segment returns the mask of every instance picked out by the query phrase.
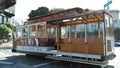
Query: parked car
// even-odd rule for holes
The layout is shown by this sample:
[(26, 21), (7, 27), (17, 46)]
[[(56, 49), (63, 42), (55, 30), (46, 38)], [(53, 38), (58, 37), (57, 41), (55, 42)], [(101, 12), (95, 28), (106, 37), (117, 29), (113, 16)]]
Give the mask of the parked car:
[(114, 43), (115, 46), (120, 46), (120, 40), (116, 40)]

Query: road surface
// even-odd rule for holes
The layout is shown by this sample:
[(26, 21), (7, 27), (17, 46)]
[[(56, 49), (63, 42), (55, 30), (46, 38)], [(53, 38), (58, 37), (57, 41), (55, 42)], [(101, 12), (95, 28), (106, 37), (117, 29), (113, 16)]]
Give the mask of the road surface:
[[(90, 67), (89, 65), (85, 65), (76, 63), (66, 62), (54, 60), (42, 58), (43, 59), (29, 58), (24, 55), (26, 54), (17, 53), (13, 53), (11, 52), (12, 46), (12, 44), (10, 43), (5, 43), (1, 45), (0, 46), (0, 68), (96, 68), (95, 66)], [(120, 47), (115, 47), (115, 52), (117, 55), (117, 57), (113, 60), (110, 61), (109, 65), (114, 65), (115, 67), (116, 68), (120, 68), (120, 56), (119, 51), (120, 53)], [(96, 67), (98, 68), (100, 67)]]

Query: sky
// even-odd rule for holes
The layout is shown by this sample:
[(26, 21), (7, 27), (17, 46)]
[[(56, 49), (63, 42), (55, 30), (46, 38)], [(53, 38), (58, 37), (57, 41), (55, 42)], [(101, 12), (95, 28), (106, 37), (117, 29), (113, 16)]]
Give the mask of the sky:
[[(16, 6), (15, 11), (15, 17), (16, 19), (20, 19), (24, 21), (28, 19), (29, 18), (28, 15), (31, 11), (31, 10), (35, 10), (39, 7), (44, 6), (48, 7), (49, 9), (58, 8), (71, 9), (69, 8), (79, 7), (84, 9), (88, 9), (95, 10), (104, 9), (104, 4), (105, 4), (109, 1), (107, 0), (17, 0), (17, 2), (15, 6)], [(111, 6), (110, 4), (110, 9), (119, 10), (120, 8), (119, 6), (120, 2), (119, 0), (113, 0)]]

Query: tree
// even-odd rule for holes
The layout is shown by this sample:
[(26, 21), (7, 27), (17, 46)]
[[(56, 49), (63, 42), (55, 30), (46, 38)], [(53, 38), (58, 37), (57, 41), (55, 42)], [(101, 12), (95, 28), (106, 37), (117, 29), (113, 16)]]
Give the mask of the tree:
[(14, 25), (9, 22), (8, 22), (4, 24), (6, 25), (6, 26), (12, 30), (13, 26)]
[(33, 10), (29, 13), (28, 17), (29, 15), (29, 19), (30, 18), (37, 16), (37, 14), (35, 10)]
[(2, 38), (3, 39), (8, 37), (8, 34), (12, 32), (13, 31), (4, 24), (0, 24), (0, 38)]
[(36, 10), (32, 10), (29, 14), (29, 16), (28, 14), (29, 18), (32, 18), (37, 16), (41, 16), (49, 13), (49, 9), (46, 7), (40, 7)]

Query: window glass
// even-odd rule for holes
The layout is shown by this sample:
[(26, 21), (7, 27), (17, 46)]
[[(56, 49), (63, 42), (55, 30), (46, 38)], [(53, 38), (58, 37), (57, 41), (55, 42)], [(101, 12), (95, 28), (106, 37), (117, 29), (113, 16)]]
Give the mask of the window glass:
[(105, 21), (106, 31), (106, 35), (109, 36), (111, 35), (111, 25), (112, 21), (110, 21), (110, 17), (106, 14), (105, 15)]
[(6, 23), (6, 17), (4, 15), (4, 23)]
[(84, 38), (85, 36), (85, 24), (78, 24), (80, 25), (76, 25), (77, 38)]
[(28, 27), (24, 27), (23, 30), (23, 37), (28, 37)]
[(73, 38), (75, 38), (75, 25), (72, 25), (71, 28), (72, 31), (71, 36)]
[(17, 37), (22, 37), (22, 29), (21, 28), (17, 28)]
[(93, 38), (98, 36), (98, 23), (89, 23), (88, 25), (87, 23), (88, 29), (87, 28), (88, 31), (88, 36), (89, 38)]
[(30, 36), (32, 36), (32, 26), (30, 26), (29, 29)]
[(48, 37), (55, 37), (55, 31), (56, 33), (55, 28), (51, 27), (53, 28), (47, 28), (47, 31)]
[(67, 28), (67, 36), (69, 39), (70, 35), (70, 26), (66, 26)]
[(33, 25), (29, 27), (30, 36), (36, 36), (36, 27), (37, 26)]
[(111, 36), (114, 34), (113, 29), (113, 20), (110, 16), (110, 32)]
[(45, 37), (45, 25), (38, 25), (37, 30), (38, 28), (38, 37)]
[(104, 24), (102, 21), (100, 24), (99, 22), (100, 26), (100, 37), (103, 38), (103, 36)]
[(68, 27), (64, 26), (66, 27), (61, 27), (61, 37), (67, 37), (68, 33)]

